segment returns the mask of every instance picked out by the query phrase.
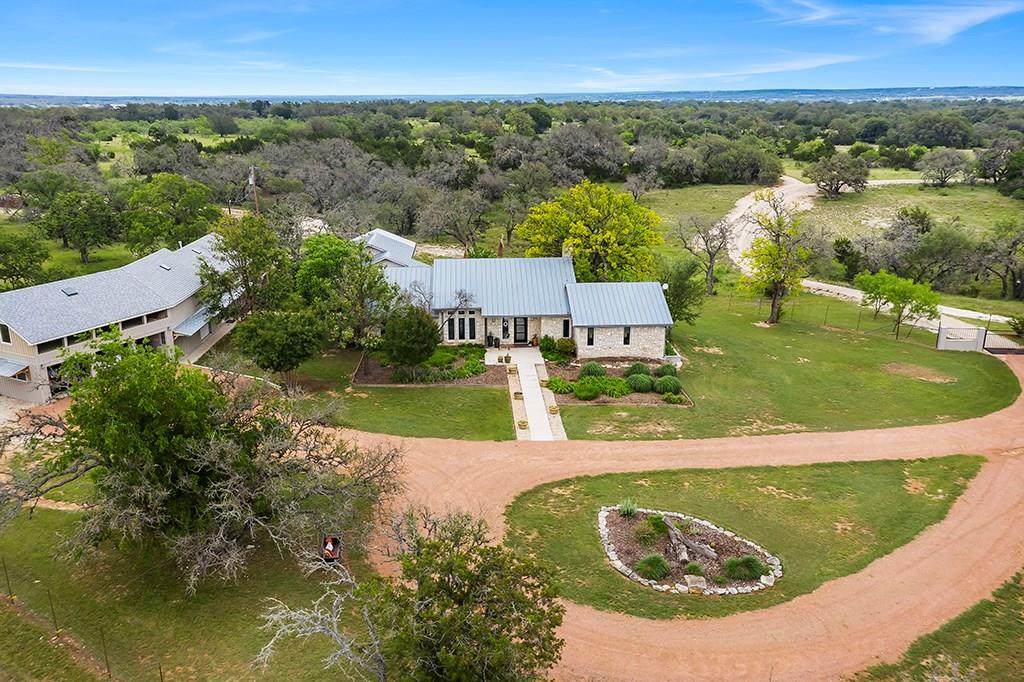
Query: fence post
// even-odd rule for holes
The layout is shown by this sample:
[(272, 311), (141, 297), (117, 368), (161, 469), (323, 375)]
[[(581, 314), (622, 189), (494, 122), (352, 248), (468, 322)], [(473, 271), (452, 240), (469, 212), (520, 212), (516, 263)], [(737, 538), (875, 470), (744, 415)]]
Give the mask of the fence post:
[(158, 664), (158, 668), (159, 676), (161, 682), (164, 682), (164, 676), (162, 670), (162, 666), (159, 662)]
[(9, 597), (13, 599), (15, 596), (12, 589), (9, 575), (5, 560), (2, 558), (0, 558), (0, 564), (2, 564), (7, 590)]
[(863, 312), (863, 308), (859, 309), (857, 322), (856, 331), (860, 332), (859, 331)]
[(100, 627), (99, 629), (106, 670), (106, 672), (108, 679), (111, 678), (111, 672), (110, 667), (107, 647), (105, 639), (105, 635), (103, 627)]
[(762, 296), (760, 297), (759, 298), (759, 302), (758, 313), (760, 316), (761, 312), (763, 303), (763, 296)]
[(830, 304), (827, 304), (824, 316), (823, 326), (827, 326), (828, 314), (829, 314)]
[(52, 598), (52, 594), (51, 589), (47, 588), (48, 599), (51, 610), (51, 615), (55, 632), (59, 632), (58, 623), (56, 617), (54, 603)]

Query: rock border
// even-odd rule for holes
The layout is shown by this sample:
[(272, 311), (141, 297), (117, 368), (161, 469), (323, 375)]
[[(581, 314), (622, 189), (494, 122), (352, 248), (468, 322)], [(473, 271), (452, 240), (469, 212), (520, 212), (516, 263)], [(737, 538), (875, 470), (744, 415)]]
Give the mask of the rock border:
[(606, 518), (610, 512), (619, 510), (618, 504), (613, 506), (602, 506), (598, 514), (598, 528), (602, 545), (613, 568), (629, 579), (658, 591), (676, 594), (699, 594), (722, 595), (747, 594), (771, 587), (783, 574), (781, 561), (757, 544), (705, 520), (676, 512), (643, 508), (638, 507), (636, 511), (651, 514), (666, 516), (700, 525), (727, 535), (745, 544), (767, 557), (766, 562), (771, 571), (768, 575), (761, 576), (755, 585), (736, 587), (721, 587), (708, 585), (706, 579), (701, 576), (686, 576), (686, 584), (680, 583), (673, 585), (661, 584), (657, 581), (643, 578), (619, 559), (615, 547), (610, 541)]

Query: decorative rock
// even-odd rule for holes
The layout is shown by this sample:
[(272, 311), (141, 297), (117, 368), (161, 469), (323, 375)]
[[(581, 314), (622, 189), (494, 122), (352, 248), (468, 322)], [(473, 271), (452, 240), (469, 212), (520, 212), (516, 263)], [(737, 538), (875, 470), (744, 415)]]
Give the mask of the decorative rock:
[(689, 575), (685, 575), (684, 580), (687, 588), (695, 588), (703, 590), (707, 588), (707, 582), (705, 578), (701, 576)]
[(674, 589), (676, 593), (684, 594), (688, 592), (688, 586), (678, 583), (674, 585)]
[(760, 576), (759, 580), (761, 585), (766, 586), (772, 586), (775, 582), (775, 577), (773, 573), (768, 575), (764, 575)]

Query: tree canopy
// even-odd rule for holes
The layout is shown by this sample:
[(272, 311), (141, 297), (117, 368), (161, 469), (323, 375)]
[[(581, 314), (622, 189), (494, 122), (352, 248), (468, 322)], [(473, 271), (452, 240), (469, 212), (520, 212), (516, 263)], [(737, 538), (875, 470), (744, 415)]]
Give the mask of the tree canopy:
[(118, 218), (106, 198), (97, 192), (85, 191), (68, 191), (58, 195), (39, 221), (45, 232), (53, 237), (62, 239), (72, 248), (78, 250), (81, 263), (89, 263), (89, 252), (97, 247), (111, 243), (120, 233), (120, 224)]

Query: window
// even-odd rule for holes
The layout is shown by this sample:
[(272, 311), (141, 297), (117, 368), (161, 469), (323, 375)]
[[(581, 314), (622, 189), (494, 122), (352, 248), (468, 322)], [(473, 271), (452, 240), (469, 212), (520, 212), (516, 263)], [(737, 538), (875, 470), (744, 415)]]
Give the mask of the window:
[(132, 318), (125, 320), (121, 322), (121, 328), (126, 329), (135, 327), (140, 326), (144, 323), (144, 319), (143, 315), (138, 317)]
[(570, 335), (570, 319), (564, 319), (562, 325), (562, 334), (563, 338), (568, 338)]
[(623, 345), (630, 345), (631, 327), (625, 326), (623, 329)]
[(5, 344), (12, 344), (10, 329), (8, 325), (4, 324), (0, 324), (0, 340)]
[(448, 334), (448, 340), (455, 340), (455, 322), (454, 318), (449, 318), (447, 322)]
[(30, 381), (31, 376), (28, 368), (27, 368), (13, 375), (13, 379), (18, 381), (25, 382)]
[(168, 314), (167, 310), (162, 310), (151, 313), (146, 316), (146, 321), (150, 322), (167, 318)]
[(43, 343), (37, 345), (37, 353), (44, 353), (56, 350), (64, 347), (64, 338), (60, 338)]
[(466, 322), (465, 318), (460, 316), (458, 320), (458, 340), (465, 340), (466, 332)]
[(476, 340), (476, 318), (471, 316), (468, 320), (469, 324), (469, 340)]
[(587, 346), (594, 346), (594, 327), (587, 327)]

